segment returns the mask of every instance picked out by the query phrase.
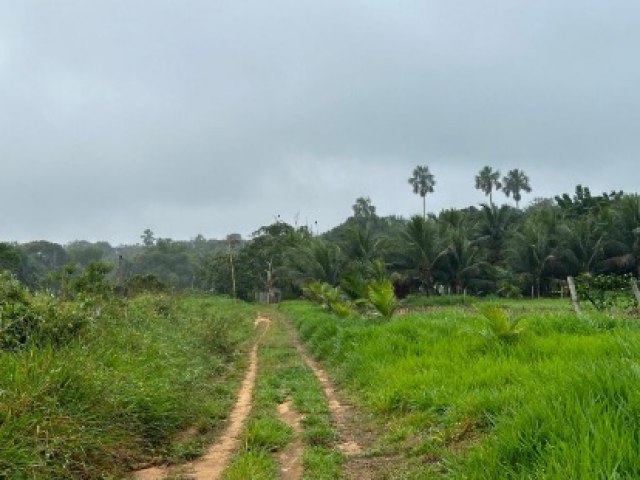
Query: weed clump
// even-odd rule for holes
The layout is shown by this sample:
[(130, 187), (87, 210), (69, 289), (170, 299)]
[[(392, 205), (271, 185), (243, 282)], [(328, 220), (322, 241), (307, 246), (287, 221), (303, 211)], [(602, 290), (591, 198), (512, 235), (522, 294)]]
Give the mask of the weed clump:
[(29, 346), (38, 346), (51, 345), (58, 348), (79, 336), (88, 322), (89, 313), (82, 304), (64, 302), (45, 294), (32, 295), (15, 279), (7, 273), (0, 273), (0, 349), (14, 352)]
[(505, 310), (497, 306), (488, 304), (484, 304), (476, 307), (483, 316), (486, 324), (486, 328), (480, 332), (484, 337), (489, 338), (496, 339), (503, 342), (513, 342), (517, 340), (524, 331), (524, 329), (518, 327), (520, 320), (519, 318), (510, 318)]

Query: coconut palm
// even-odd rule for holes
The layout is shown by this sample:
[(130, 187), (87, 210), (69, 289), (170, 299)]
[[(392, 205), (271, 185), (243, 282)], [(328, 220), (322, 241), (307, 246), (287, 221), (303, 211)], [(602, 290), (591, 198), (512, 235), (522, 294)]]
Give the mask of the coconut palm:
[(606, 232), (602, 223), (595, 216), (581, 216), (583, 217), (569, 220), (560, 226), (559, 231), (560, 238), (559, 247), (560, 256), (568, 269), (574, 274), (586, 273), (591, 274), (596, 273), (596, 268), (598, 264), (603, 257), (606, 238)]
[(417, 215), (412, 217), (407, 224), (406, 229), (403, 233), (402, 244), (402, 254), (398, 266), (407, 276), (409, 281), (414, 284), (417, 284), (428, 291), (433, 286), (435, 273), (434, 268), (439, 256), (439, 248), (436, 228), (431, 220), (427, 220)]
[(511, 240), (511, 247), (508, 251), (508, 255), (512, 269), (529, 280), (532, 287), (532, 297), (535, 290), (540, 298), (542, 284), (550, 275), (552, 267), (558, 260), (555, 240), (549, 229), (539, 222), (529, 220), (519, 231), (515, 232)]
[(494, 171), (491, 167), (485, 166), (475, 177), (475, 188), (482, 191), (489, 196), (490, 205), (493, 205), (492, 198), (492, 192), (495, 188), (496, 191), (501, 189), (502, 185), (500, 181), (500, 171), (498, 170)]
[(519, 208), (519, 202), (521, 199), (521, 191), (531, 192), (531, 188), (529, 184), (529, 178), (522, 170), (514, 169), (509, 171), (503, 179), (502, 184), (502, 190), (508, 198), (511, 194), (516, 203), (516, 208)]
[(479, 286), (482, 281), (483, 273), (488, 266), (477, 243), (470, 239), (470, 231), (475, 227), (466, 223), (462, 223), (456, 226), (452, 226), (448, 227), (443, 244), (445, 248), (441, 252), (438, 259), (438, 265), (442, 270), (447, 281), (453, 288), (456, 293), (461, 293), (469, 286), (473, 284)]
[(340, 242), (342, 250), (348, 260), (349, 267), (357, 269), (363, 273), (367, 272), (375, 260), (383, 257), (386, 244), (385, 239), (377, 237), (372, 229), (371, 225), (367, 224), (363, 226), (352, 226), (344, 231)]
[(640, 195), (635, 194), (622, 197), (615, 209), (612, 223), (614, 234), (612, 240), (607, 244), (606, 251), (607, 260), (604, 262), (609, 270), (632, 272), (640, 277)]
[(286, 251), (283, 268), (279, 272), (284, 276), (292, 281), (295, 285), (299, 287), (313, 281), (318, 281), (327, 283), (333, 286), (338, 284), (343, 269), (345, 265), (345, 259), (339, 246), (319, 239), (310, 239), (309, 241), (290, 248)]
[(504, 259), (504, 251), (508, 233), (515, 221), (514, 211), (512, 207), (505, 205), (498, 207), (491, 205), (483, 204), (479, 214), (479, 220), (475, 228), (475, 233), (477, 240), (487, 251), (487, 260), (493, 265), (501, 264)]
[(411, 177), (408, 179), (408, 183), (412, 186), (414, 193), (420, 195), (423, 201), (423, 218), (426, 218), (426, 195), (433, 192), (436, 183), (434, 177), (430, 172), (428, 166), (416, 166)]

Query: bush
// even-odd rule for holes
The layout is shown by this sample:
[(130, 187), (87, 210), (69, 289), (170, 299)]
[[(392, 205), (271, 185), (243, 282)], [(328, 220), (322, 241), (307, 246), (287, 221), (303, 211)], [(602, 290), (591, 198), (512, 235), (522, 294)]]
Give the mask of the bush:
[(501, 341), (508, 342), (515, 341), (524, 330), (517, 328), (519, 323), (519, 319), (510, 319), (505, 310), (495, 305), (485, 304), (476, 307), (484, 317), (488, 330), (481, 332), (485, 337), (496, 338)]
[(167, 289), (167, 285), (160, 280), (155, 274), (148, 274), (146, 275), (135, 275), (126, 282), (126, 288), (128, 293), (134, 295), (145, 292), (154, 293), (165, 292)]
[(113, 293), (113, 287), (107, 278), (107, 274), (113, 269), (112, 265), (107, 264), (103, 262), (95, 262), (88, 265), (87, 269), (78, 277), (74, 280), (73, 288), (76, 293), (92, 297), (105, 298)]
[(343, 298), (339, 289), (326, 283), (312, 282), (303, 287), (303, 294), (310, 300), (320, 304), (326, 309), (342, 317), (350, 315), (352, 312), (351, 304)]
[(598, 310), (602, 310), (614, 307), (629, 308), (633, 308), (636, 303), (631, 293), (630, 282), (633, 276), (629, 274), (625, 275), (614, 275), (616, 274), (590, 276), (592, 275), (581, 274), (576, 280), (576, 288), (579, 297), (585, 298)]
[(62, 302), (50, 296), (43, 294), (32, 296), (17, 280), (6, 274), (0, 274), (0, 350), (16, 351), (28, 345), (42, 346), (47, 345), (58, 347), (77, 337), (88, 322), (88, 313), (83, 309), (82, 304)]
[(374, 281), (369, 285), (368, 296), (371, 303), (382, 316), (386, 318), (391, 318), (397, 307), (397, 301), (392, 283), (388, 280), (381, 281)]

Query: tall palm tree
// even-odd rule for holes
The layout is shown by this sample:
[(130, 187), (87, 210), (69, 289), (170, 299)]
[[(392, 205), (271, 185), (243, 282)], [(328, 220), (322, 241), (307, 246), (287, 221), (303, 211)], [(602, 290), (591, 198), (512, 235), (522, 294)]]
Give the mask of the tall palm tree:
[(408, 183), (413, 186), (413, 193), (421, 195), (423, 202), (423, 219), (426, 218), (426, 203), (425, 198), (428, 193), (432, 193), (434, 191), (434, 187), (436, 183), (434, 177), (430, 172), (428, 166), (416, 166), (411, 177), (408, 179)]
[(503, 191), (508, 198), (512, 194), (516, 204), (516, 208), (519, 208), (519, 202), (521, 199), (521, 191), (531, 192), (531, 188), (529, 184), (529, 178), (522, 170), (514, 169), (509, 171), (503, 179)]
[(496, 191), (502, 187), (500, 180), (500, 170), (493, 170), (490, 166), (485, 166), (475, 177), (475, 188), (482, 191), (489, 196), (490, 205), (493, 205), (492, 198), (492, 192), (495, 188)]

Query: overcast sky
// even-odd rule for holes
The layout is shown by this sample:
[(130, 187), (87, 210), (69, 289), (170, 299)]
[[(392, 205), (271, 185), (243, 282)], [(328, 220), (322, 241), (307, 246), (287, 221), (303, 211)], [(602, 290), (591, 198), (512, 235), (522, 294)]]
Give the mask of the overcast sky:
[(436, 179), (435, 192), (426, 198), (429, 212), (481, 203), (485, 197), (474, 188), (474, 175), (486, 164), (503, 171), (520, 167), (530, 176), (533, 193), (523, 195), (523, 202), (571, 191), (580, 182), (595, 191), (640, 190), (640, 1), (540, 0), (441, 0), (377, 2), (345, 0), (198, 1), (0, 0), (0, 241), (46, 239), (59, 242), (83, 239), (135, 244), (146, 227), (160, 236), (186, 240), (200, 233), (216, 239), (234, 231), (246, 235), (280, 215), (286, 221), (319, 225), (321, 232), (345, 220), (357, 196), (370, 196), (379, 213), (407, 216), (421, 212), (421, 201), (406, 182), (416, 164), (428, 165)]

